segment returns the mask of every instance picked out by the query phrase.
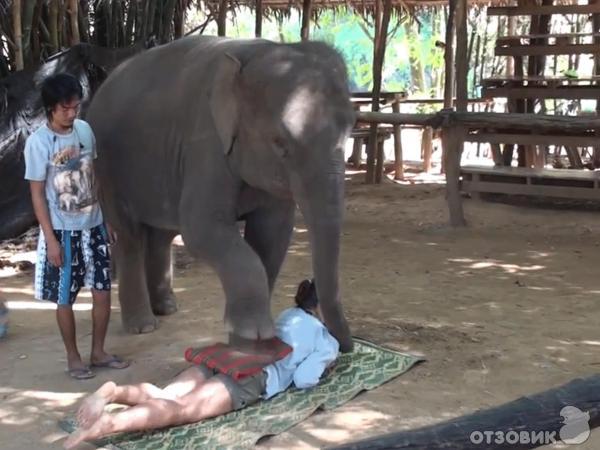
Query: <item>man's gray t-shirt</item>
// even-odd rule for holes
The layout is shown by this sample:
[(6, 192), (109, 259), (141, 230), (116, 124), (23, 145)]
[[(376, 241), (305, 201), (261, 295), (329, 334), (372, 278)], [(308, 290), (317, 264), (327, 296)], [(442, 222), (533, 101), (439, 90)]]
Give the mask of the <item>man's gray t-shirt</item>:
[(35, 181), (46, 181), (45, 190), (52, 227), (57, 230), (80, 230), (89, 229), (99, 225), (104, 221), (97, 199), (94, 178), (93, 162), (96, 156), (94, 135), (90, 127), (85, 121), (75, 120), (72, 132), (68, 134), (57, 134), (45, 124), (36, 130), (26, 141), (24, 154), (26, 166), (25, 179)]

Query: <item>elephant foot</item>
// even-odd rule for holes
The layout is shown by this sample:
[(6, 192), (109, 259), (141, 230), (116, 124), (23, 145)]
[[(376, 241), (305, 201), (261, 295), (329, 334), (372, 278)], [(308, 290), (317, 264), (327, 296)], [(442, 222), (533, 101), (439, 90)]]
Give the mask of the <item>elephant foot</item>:
[(150, 316), (145, 316), (130, 318), (132, 319), (123, 318), (123, 326), (126, 331), (131, 334), (140, 334), (149, 333), (157, 329), (159, 322), (157, 318), (152, 315)]
[(269, 339), (247, 339), (236, 335), (230, 332), (228, 345), (244, 355), (252, 356), (266, 366), (275, 362), (288, 355), (293, 350), (290, 346), (275, 336)]
[(157, 300), (152, 301), (152, 310), (155, 315), (162, 316), (170, 315), (176, 312), (178, 309), (176, 297), (172, 290), (168, 290), (170, 291), (165, 295), (159, 296)]
[(269, 314), (265, 316), (254, 314), (249, 314), (245, 311), (239, 316), (235, 314), (226, 314), (226, 322), (230, 327), (231, 335), (250, 341), (272, 339), (275, 335), (275, 326)]

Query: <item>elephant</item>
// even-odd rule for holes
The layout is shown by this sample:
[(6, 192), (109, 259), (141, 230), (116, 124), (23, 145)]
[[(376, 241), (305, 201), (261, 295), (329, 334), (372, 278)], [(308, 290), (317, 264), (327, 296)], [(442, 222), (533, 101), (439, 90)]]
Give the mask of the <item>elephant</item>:
[(344, 145), (356, 118), (351, 105), (345, 65), (339, 54), (325, 43), (309, 42), (282, 44), (260, 39), (241, 40), (209, 36), (190, 36), (143, 52), (118, 66), (97, 91), (86, 116), (96, 135), (98, 156), (96, 163), (100, 200), (106, 218), (119, 235), (115, 251), (122, 318), (125, 329), (132, 333), (150, 332), (157, 327), (156, 315), (169, 314), (177, 309), (172, 283), (170, 243), (179, 232), (189, 253), (209, 264), (219, 277), (225, 294), (225, 321), (230, 331), (230, 339), (265, 341), (275, 335), (269, 300), (292, 237), (296, 205), (301, 211), (309, 232), (313, 271), (324, 322), (338, 340), (342, 351), (351, 351), (353, 343), (340, 298), (338, 265), (344, 206)]

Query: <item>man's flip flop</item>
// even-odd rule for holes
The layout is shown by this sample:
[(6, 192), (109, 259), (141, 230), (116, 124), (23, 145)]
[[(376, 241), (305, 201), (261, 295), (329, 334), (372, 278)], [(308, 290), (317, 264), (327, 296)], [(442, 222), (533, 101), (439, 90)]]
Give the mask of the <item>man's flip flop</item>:
[(121, 359), (117, 355), (112, 355), (108, 360), (101, 362), (91, 363), (89, 367), (96, 368), (122, 369), (129, 367), (130, 363)]
[(96, 376), (96, 374), (88, 368), (84, 367), (85, 368), (68, 369), (67, 372), (69, 376), (75, 379), (79, 380), (83, 380), (92, 378)]

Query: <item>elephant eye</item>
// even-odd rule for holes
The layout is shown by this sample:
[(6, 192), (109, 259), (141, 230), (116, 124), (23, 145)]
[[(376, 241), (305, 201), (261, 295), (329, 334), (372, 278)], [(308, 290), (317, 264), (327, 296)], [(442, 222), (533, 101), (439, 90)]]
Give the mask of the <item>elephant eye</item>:
[(275, 151), (279, 156), (283, 158), (287, 157), (289, 153), (288, 148), (285, 142), (282, 138), (276, 136), (273, 140), (273, 146), (275, 150)]

